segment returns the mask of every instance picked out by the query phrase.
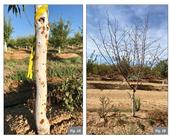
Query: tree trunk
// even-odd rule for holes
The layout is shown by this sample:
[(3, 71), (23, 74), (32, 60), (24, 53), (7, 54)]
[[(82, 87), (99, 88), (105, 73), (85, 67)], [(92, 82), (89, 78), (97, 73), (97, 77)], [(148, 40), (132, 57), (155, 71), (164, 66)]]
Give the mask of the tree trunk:
[(4, 47), (5, 52), (7, 52), (7, 42), (5, 40)]
[(61, 47), (58, 47), (58, 53), (61, 53)]
[(36, 99), (35, 114), (37, 130), (38, 134), (50, 134), (50, 125), (46, 115), (47, 97), (47, 82), (46, 71), (47, 53), (47, 47), (49, 34), (48, 15), (48, 6), (46, 5), (38, 5), (36, 6), (35, 15), (35, 26), (36, 42), (35, 61), (35, 70), (36, 76), (35, 74), (36, 80)]
[(136, 90), (134, 89), (133, 88), (132, 99), (132, 115), (134, 118), (135, 114), (135, 104), (136, 106), (135, 101), (135, 94)]

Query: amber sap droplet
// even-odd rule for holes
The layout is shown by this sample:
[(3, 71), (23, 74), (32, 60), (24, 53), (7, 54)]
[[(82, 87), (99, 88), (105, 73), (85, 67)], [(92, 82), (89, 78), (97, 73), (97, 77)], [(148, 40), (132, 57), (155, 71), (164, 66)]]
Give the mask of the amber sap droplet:
[(40, 124), (43, 124), (44, 123), (44, 119), (41, 119)]

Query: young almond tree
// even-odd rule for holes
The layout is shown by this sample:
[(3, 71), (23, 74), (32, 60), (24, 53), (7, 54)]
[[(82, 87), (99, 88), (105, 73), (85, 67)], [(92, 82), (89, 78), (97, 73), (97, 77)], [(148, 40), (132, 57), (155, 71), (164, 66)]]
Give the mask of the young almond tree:
[(53, 47), (58, 48), (58, 53), (61, 53), (61, 47), (62, 49), (65, 45), (66, 46), (68, 38), (69, 32), (70, 34), (70, 29), (71, 25), (69, 21), (65, 22), (61, 17), (58, 22), (51, 23), (51, 28), (50, 39), (49, 39), (51, 44), (52, 44)]
[(46, 71), (47, 53), (47, 48), (49, 35), (49, 31), (48, 12), (48, 6), (46, 5), (37, 5), (35, 11), (35, 29), (36, 41), (35, 60), (35, 68), (36, 86), (37, 90), (36, 95), (36, 105), (35, 109), (36, 117), (36, 123), (38, 134), (50, 134), (50, 125), (46, 115), (47, 97), (47, 82)]
[(135, 116), (136, 108), (137, 107), (135, 94), (143, 77), (144, 77), (144, 69), (145, 67), (149, 67), (151, 68), (158, 62), (162, 55), (166, 50), (167, 48), (163, 49), (158, 42), (160, 40), (158, 39), (150, 39), (149, 29), (148, 16), (146, 16), (143, 22), (142, 21), (140, 25), (135, 25), (129, 29), (121, 29), (117, 20), (111, 21), (108, 14), (106, 21), (106, 25), (101, 26), (99, 23), (99, 32), (97, 37), (96, 35), (96, 38), (91, 37), (92, 40), (98, 49), (99, 52), (108, 64), (116, 66), (117, 69), (120, 74), (127, 83), (130, 88), (132, 91), (131, 95), (129, 92), (132, 104), (132, 116)]
[(10, 38), (13, 31), (13, 26), (12, 28), (11, 20), (9, 19), (5, 19), (4, 17), (4, 49), (6, 53), (7, 51), (7, 46)]

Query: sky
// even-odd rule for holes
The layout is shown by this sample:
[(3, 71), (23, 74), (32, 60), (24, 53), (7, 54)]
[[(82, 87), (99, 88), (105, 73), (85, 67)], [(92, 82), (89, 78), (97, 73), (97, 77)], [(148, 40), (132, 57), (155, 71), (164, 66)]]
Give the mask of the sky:
[[(82, 5), (49, 5), (49, 22), (53, 22), (58, 21), (61, 16), (65, 21), (69, 20), (71, 23), (71, 31), (70, 36), (73, 36), (75, 32), (80, 31), (80, 26), (82, 29), (82, 13), (83, 13), (82, 9)], [(25, 7), (25, 11), (21, 13), (21, 17), (20, 15), (17, 16), (13, 15), (12, 11), (10, 12), (8, 12), (8, 5), (4, 5), (4, 14), (5, 18), (11, 18), (12, 23), (14, 30), (15, 31), (11, 34), (13, 38), (22, 37), (35, 34), (34, 33), (34, 5), (26, 5)]]
[[(95, 50), (95, 54), (99, 56), (98, 61), (100, 64), (100, 60), (103, 64), (105, 62), (100, 55), (96, 47), (90, 37), (90, 36), (94, 38), (98, 38), (99, 31), (98, 29), (98, 25), (100, 22), (101, 26), (106, 23), (105, 22), (107, 18), (107, 13), (109, 14), (110, 20), (112, 20), (116, 19), (118, 22), (121, 28), (130, 27), (135, 24), (140, 24), (143, 20), (144, 18), (148, 13), (149, 17), (149, 25), (150, 29), (149, 32), (153, 38), (153, 39), (157, 39), (160, 38), (159, 42), (161, 46), (166, 47), (167, 47), (168, 43), (168, 6), (166, 5), (87, 5), (87, 33), (87, 57), (88, 59), (94, 50)], [(102, 29), (105, 30), (104, 26)]]

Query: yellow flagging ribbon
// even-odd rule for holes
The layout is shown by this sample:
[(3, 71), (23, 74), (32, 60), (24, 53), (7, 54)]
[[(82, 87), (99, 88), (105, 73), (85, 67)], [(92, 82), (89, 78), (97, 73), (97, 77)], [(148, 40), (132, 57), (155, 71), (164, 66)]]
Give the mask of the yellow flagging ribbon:
[[(28, 69), (27, 78), (32, 79), (33, 75), (33, 66), (34, 52), (34, 45), (31, 50), (31, 52), (29, 60), (29, 64)], [(35, 20), (38, 20), (43, 14), (43, 13), (48, 11), (48, 5), (43, 5), (39, 7), (38, 8), (35, 15)]]
[(29, 64), (28, 69), (27, 78), (32, 79), (33, 73), (33, 65), (34, 51), (32, 46), (30, 57), (29, 60)]
[(41, 17), (43, 13), (48, 11), (48, 5), (46, 4), (44, 5), (43, 5), (39, 7), (38, 8), (36, 12), (35, 19), (37, 20)]

